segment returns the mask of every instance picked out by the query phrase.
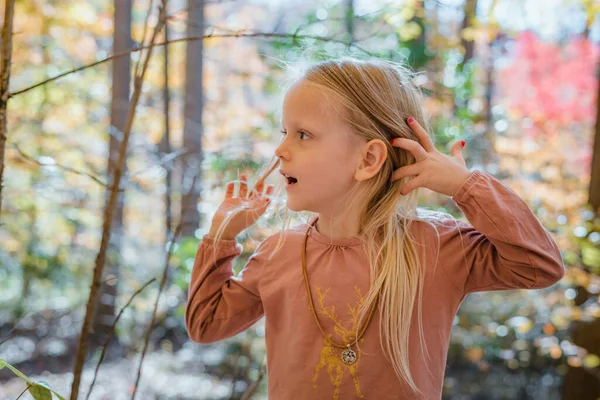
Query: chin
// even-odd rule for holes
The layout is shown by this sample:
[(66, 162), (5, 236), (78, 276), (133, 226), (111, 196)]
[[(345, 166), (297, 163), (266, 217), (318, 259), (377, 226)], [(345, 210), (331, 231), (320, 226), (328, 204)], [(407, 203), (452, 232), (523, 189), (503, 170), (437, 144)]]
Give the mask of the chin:
[(301, 205), (296, 204), (288, 199), (286, 203), (286, 207), (290, 210), (295, 212), (308, 211), (313, 211), (309, 209), (310, 208), (299, 206)]
[(287, 208), (292, 211), (297, 212), (303, 211), (305, 210), (299, 207), (295, 207), (291, 205), (288, 202), (287, 204)]

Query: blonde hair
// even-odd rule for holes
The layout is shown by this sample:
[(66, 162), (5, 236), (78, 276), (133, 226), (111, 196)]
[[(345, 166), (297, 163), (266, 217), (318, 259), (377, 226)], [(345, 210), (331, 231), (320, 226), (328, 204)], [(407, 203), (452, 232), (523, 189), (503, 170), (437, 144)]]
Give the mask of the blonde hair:
[[(415, 303), (418, 296), (418, 319), (421, 347), (427, 351), (424, 341), (421, 315), (424, 277), (424, 267), (419, 260), (416, 240), (411, 234), (410, 227), (413, 221), (437, 220), (437, 213), (424, 210), (417, 211), (418, 189), (404, 196), (400, 195), (400, 189), (411, 177), (390, 182), (393, 170), (416, 162), (410, 151), (389, 145), (390, 138), (406, 138), (417, 141), (416, 135), (406, 123), (407, 118), (412, 116), (429, 132), (428, 125), (422, 110), (420, 93), (411, 82), (415, 74), (401, 64), (378, 59), (370, 60), (361, 60), (351, 57), (343, 57), (338, 59), (325, 61), (309, 66), (298, 78), (322, 89), (328, 106), (349, 124), (357, 136), (368, 141), (378, 138), (388, 144), (388, 155), (380, 170), (375, 176), (349, 192), (347, 197), (352, 199), (350, 207), (357, 201), (362, 205), (359, 222), (361, 238), (370, 262), (370, 288), (359, 310), (359, 321), (357, 331), (365, 322), (369, 312), (379, 293), (380, 340), (383, 351), (393, 367), (398, 378), (405, 381), (414, 392), (422, 393), (415, 383), (409, 368), (409, 339), (410, 325)], [(291, 215), (284, 206), (281, 233), (272, 255), (280, 249), (285, 238), (284, 232), (290, 225)], [(256, 181), (267, 178), (280, 164), (279, 157), (273, 156), (272, 160), (260, 170)], [(283, 191), (283, 184), (277, 185), (276, 196)], [(232, 213), (223, 223), (221, 228), (227, 225)]]

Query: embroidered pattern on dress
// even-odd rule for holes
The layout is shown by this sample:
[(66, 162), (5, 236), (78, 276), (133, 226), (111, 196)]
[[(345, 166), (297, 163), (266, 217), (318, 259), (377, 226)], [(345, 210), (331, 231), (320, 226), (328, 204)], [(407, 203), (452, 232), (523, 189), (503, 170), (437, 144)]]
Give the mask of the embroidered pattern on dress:
[[(340, 356), (343, 350), (332, 346), (330, 341), (332, 334), (328, 334), (324, 341), (324, 346), (320, 353), (320, 358), (319, 362), (315, 368), (315, 373), (313, 379), (313, 387), (318, 389), (317, 380), (321, 370), (326, 367), (331, 382), (334, 388), (334, 393), (333, 400), (339, 400), (340, 387), (342, 383), (346, 371), (348, 371), (354, 383), (356, 393), (358, 398), (365, 398), (361, 391), (358, 376), (358, 367), (360, 363), (361, 352), (356, 350), (357, 358), (356, 362), (350, 365), (344, 363)], [(318, 297), (318, 305), (316, 311), (319, 316), (323, 316), (334, 322), (334, 331), (339, 335), (335, 342), (340, 345), (339, 337), (343, 338), (343, 343), (354, 342), (358, 318), (358, 309), (363, 304), (364, 300), (359, 288), (355, 286), (355, 290), (359, 299), (355, 307), (348, 303), (349, 312), (352, 317), (352, 326), (348, 329), (339, 321), (333, 304), (329, 310), (325, 305), (325, 299), (331, 288), (330, 286), (323, 294), (315, 284), (315, 290)], [(359, 340), (360, 344), (364, 341), (364, 337)]]

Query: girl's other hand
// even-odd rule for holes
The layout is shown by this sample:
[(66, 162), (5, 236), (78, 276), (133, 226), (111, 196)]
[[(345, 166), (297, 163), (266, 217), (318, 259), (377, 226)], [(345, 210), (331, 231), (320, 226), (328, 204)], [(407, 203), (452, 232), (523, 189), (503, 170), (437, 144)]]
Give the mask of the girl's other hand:
[(275, 190), (273, 185), (268, 186), (265, 194), (262, 194), (264, 186), (264, 180), (259, 181), (248, 196), (248, 188), (245, 174), (241, 174), (240, 179), (240, 187), (238, 195), (234, 197), (234, 193), (235, 181), (228, 182), (226, 189), (225, 199), (216, 211), (213, 217), (210, 231), (208, 236), (214, 238), (218, 229), (231, 211), (242, 208), (242, 211), (237, 213), (228, 223), (222, 235), (222, 239), (229, 240), (234, 239), (240, 233), (256, 222), (256, 221), (266, 210), (270, 202), (269, 195)]
[(404, 138), (396, 138), (391, 142), (392, 146), (399, 147), (410, 151), (415, 158), (415, 163), (395, 170), (392, 175), (392, 182), (407, 176), (416, 176), (401, 188), (401, 194), (405, 195), (420, 186), (452, 197), (464, 182), (468, 179), (471, 173), (467, 168), (462, 153), (465, 141), (458, 141), (452, 147), (449, 156), (442, 153), (437, 150), (426, 131), (422, 128), (416, 120), (411, 117), (407, 122), (418, 138), (418, 142)]

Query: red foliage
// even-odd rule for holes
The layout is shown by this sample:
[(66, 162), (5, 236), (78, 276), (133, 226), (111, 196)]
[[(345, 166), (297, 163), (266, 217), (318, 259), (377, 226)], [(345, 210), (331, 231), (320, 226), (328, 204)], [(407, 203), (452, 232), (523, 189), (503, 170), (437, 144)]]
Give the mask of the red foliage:
[[(530, 117), (535, 128), (550, 122), (560, 126), (565, 126), (572, 122), (588, 123), (594, 124), (596, 116), (597, 78), (595, 70), (600, 48), (583, 37), (575, 37), (567, 43), (561, 44), (545, 42), (536, 37), (532, 32), (525, 32), (516, 39), (511, 64), (499, 72), (498, 86), (499, 94), (507, 101), (511, 112), (519, 117)], [(534, 135), (540, 132), (528, 132)]]

